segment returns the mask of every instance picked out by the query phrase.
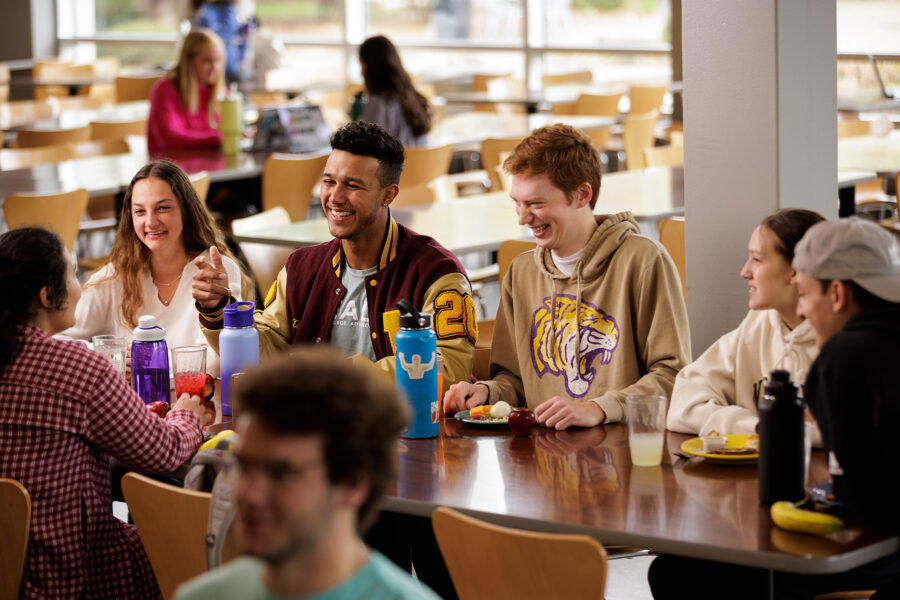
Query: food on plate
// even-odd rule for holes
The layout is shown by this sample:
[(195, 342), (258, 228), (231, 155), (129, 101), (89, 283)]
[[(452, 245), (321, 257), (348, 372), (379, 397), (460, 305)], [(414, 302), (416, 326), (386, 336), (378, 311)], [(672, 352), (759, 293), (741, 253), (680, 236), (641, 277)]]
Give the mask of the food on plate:
[(759, 434), (752, 434), (747, 436), (746, 447), (758, 450), (759, 446)]
[(508, 416), (508, 421), (511, 432), (517, 436), (526, 436), (530, 435), (534, 428), (536, 420), (533, 410), (523, 407), (519, 407), (512, 410)]
[(492, 407), (493, 406), (489, 404), (472, 407), (469, 411), (469, 415), (473, 418), (478, 417), (482, 417), (490, 414)]
[(490, 412), (490, 416), (496, 418), (507, 418), (511, 411), (511, 406), (506, 402), (501, 400), (492, 406)]
[(784, 529), (818, 535), (826, 535), (838, 531), (843, 525), (842, 520), (830, 514), (798, 508), (804, 501), (794, 503), (786, 501), (778, 501), (771, 506), (770, 512), (773, 522), (778, 526)]
[(717, 435), (710, 435), (701, 437), (703, 447), (703, 451), (709, 453), (719, 453), (724, 451), (727, 440), (725, 437)]

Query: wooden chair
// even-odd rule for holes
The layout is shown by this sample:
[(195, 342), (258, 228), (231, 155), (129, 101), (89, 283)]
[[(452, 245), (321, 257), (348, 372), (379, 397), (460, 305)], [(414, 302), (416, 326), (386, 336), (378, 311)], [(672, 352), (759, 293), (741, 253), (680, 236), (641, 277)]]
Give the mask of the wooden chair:
[(75, 96), (64, 96), (58, 97), (51, 101), (55, 103), (59, 111), (76, 110), (98, 110), (103, 107), (104, 102), (99, 98), (92, 97), (88, 95), (77, 95)]
[(118, 102), (128, 102), (145, 100), (149, 100), (151, 90), (160, 77), (156, 75), (151, 76), (135, 77), (128, 77), (118, 76), (115, 80), (116, 97)]
[(682, 145), (671, 144), (666, 146), (652, 147), (645, 148), (643, 151), (645, 166), (684, 166), (684, 149)]
[(622, 93), (604, 94), (592, 94), (584, 93), (579, 95), (575, 103), (575, 114), (580, 115), (587, 115), (613, 117), (618, 116), (618, 108)]
[(306, 220), (315, 187), (319, 183), (327, 160), (327, 156), (307, 157), (295, 155), (274, 153), (264, 161), (262, 173), (262, 210), (266, 211), (279, 205), (286, 209), (292, 222)]
[(644, 168), (645, 166), (643, 150), (647, 148), (653, 147), (655, 140), (654, 132), (657, 119), (657, 113), (651, 113), (640, 116), (628, 116), (623, 125), (622, 141), (625, 154), (626, 168), (630, 170)]
[[(176, 586), (207, 571), (205, 537), (207, 529), (211, 494), (188, 490), (163, 483), (130, 471), (121, 480), (124, 497), (157, 579), (163, 598), (173, 598)], [(237, 555), (230, 530), (223, 551), (223, 563)]]
[(450, 144), (444, 146), (432, 148), (405, 148), (406, 158), (399, 184), (401, 190), (391, 206), (405, 206), (422, 204), (434, 202), (436, 198), (434, 193), (427, 185), (448, 173), (453, 150)]
[(582, 70), (582, 71), (554, 74), (546, 74), (542, 76), (542, 86), (547, 87), (560, 85), (577, 84), (590, 84), (593, 79), (593, 72), (590, 70)]
[(65, 145), (62, 147), (69, 150), (72, 154), (72, 158), (86, 158), (98, 156), (107, 156), (119, 154), (127, 154), (131, 151), (128, 142), (124, 139), (103, 139), (101, 140), (93, 140)]
[(9, 98), (10, 70), (7, 64), (0, 64), (0, 102), (7, 102)]
[[(586, 535), (537, 533), (488, 524), (445, 507), (438, 507), (432, 515), (432, 523), (437, 541), (460, 600), (484, 599), (491, 600), (526, 598), (564, 598), (568, 600), (603, 598), (607, 571), (607, 553), (598, 541)], [(491, 572), (489, 586), (483, 576), (476, 575), (485, 572), (484, 557), (501, 557), (508, 566)]]
[(593, 128), (586, 128), (581, 131), (590, 137), (596, 150), (600, 153), (604, 152), (607, 147), (607, 143), (611, 135), (612, 131), (610, 127), (597, 127)]
[[(271, 244), (266, 244), (247, 242), (240, 242), (240, 247), (247, 261), (260, 293), (265, 294), (274, 282), (292, 252), (293, 248)], [(287, 210), (281, 206), (277, 206), (249, 217), (233, 220), (231, 224), (233, 233), (238, 236), (256, 230), (290, 224), (291, 220)]]
[(122, 139), (129, 135), (138, 136), (147, 136), (147, 118), (133, 121), (92, 121), (90, 124), (90, 139), (94, 140), (115, 139)]
[(22, 484), (12, 479), (0, 479), (0, 550), (0, 598), (18, 598), (26, 554), (31, 514), (31, 496)]
[(209, 173), (206, 171), (202, 171), (188, 175), (188, 177), (198, 195), (199, 198), (202, 203), (206, 202), (211, 183), (211, 179)]
[[(536, 242), (528, 240), (507, 240), (499, 245), (497, 252), (496, 278), (502, 283), (512, 261), (517, 256), (536, 247)], [(476, 349), (476, 363), (479, 358), (477, 354), (479, 349), (487, 351), (486, 356), (481, 357), (483, 362), (480, 366), (482, 373), (487, 372), (487, 364), (485, 360), (489, 358), (495, 319), (479, 319), (478, 324), (478, 338), (475, 345)], [(485, 269), (487, 277), (482, 278), (481, 282), (493, 279), (491, 272)], [(478, 379), (489, 379), (489, 374), (483, 375), (475, 374)]]
[(53, 107), (45, 102), (39, 102), (32, 100), (23, 100), (4, 103), (0, 106), (0, 112), (3, 116), (3, 120), (7, 122), (10, 127), (26, 125), (38, 120), (53, 118)]
[[(470, 91), (475, 92), (488, 92), (489, 88), (489, 82), (496, 79), (512, 78), (512, 73), (497, 74), (481, 73), (477, 73), (472, 75), (472, 80), (470, 84)], [(496, 108), (494, 103), (473, 103), (473, 111), (486, 112), (495, 112)]]
[(871, 131), (871, 124), (867, 121), (844, 121), (838, 120), (837, 125), (837, 137), (839, 139), (869, 135)]
[(642, 115), (655, 111), (659, 111), (662, 105), (663, 100), (668, 89), (669, 85), (647, 86), (635, 85), (630, 88), (629, 93), (630, 106), (629, 111), (629, 115)]
[(47, 146), (35, 148), (8, 148), (0, 149), (0, 171), (5, 171), (30, 167), (35, 165), (56, 163), (75, 158), (72, 150), (66, 146)]
[(49, 130), (27, 129), (19, 129), (17, 137), (17, 147), (22, 148), (28, 148), (72, 143), (86, 141), (90, 140), (90, 125), (83, 125), (85, 126), (66, 129)]
[(4, 214), (8, 227), (12, 229), (28, 226), (42, 226), (54, 231), (59, 235), (68, 251), (72, 253), (79, 230), (79, 223), (85, 212), (88, 202), (88, 192), (84, 188), (68, 192), (42, 195), (16, 194), (7, 197), (3, 206)]
[(685, 244), (685, 224), (684, 217), (673, 217), (661, 220), (657, 223), (659, 234), (660, 243), (665, 247), (675, 263), (681, 282), (683, 294), (686, 297)]
[(480, 155), (482, 166), (490, 176), (491, 182), (491, 186), (490, 191), (499, 191), (504, 189), (503, 182), (497, 172), (497, 167), (501, 166), (500, 157), (501, 153), (511, 153), (525, 137), (518, 136), (517, 137), (501, 138), (487, 138), (482, 142)]

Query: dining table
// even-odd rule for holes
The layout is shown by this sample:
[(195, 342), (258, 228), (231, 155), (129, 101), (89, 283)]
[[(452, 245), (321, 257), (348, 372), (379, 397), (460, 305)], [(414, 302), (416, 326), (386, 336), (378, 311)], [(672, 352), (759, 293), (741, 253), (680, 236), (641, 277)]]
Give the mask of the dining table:
[(884, 135), (869, 135), (849, 137), (838, 140), (837, 145), (837, 159), (839, 171), (873, 171), (883, 178), (885, 194), (896, 195), (895, 179), (900, 167), (900, 130), (890, 130)]
[[(514, 203), (506, 191), (464, 197), (432, 204), (396, 208), (391, 211), (396, 221), (419, 233), (433, 238), (457, 256), (475, 252), (495, 251), (503, 241), (533, 239), (529, 228), (519, 224)], [(650, 222), (683, 213), (683, 170), (679, 167), (651, 167), (646, 169), (611, 173), (603, 176), (600, 192), (594, 214), (613, 214), (630, 210), (637, 221)], [(333, 240), (326, 218), (318, 218), (247, 232), (235, 237), (240, 242), (251, 242), (287, 246), (296, 248)]]
[[(661, 465), (648, 468), (632, 464), (626, 424), (615, 424), (559, 431), (538, 425), (528, 437), (513, 436), (506, 425), (493, 423), (466, 423), (447, 415), (441, 417), (438, 437), (398, 440), (398, 478), (381, 505), (384, 510), (428, 518), (437, 507), (446, 506), (493, 524), (532, 531), (589, 535), (607, 546), (623, 546), (762, 569), (814, 575), (842, 572), (900, 551), (900, 538), (872, 533), (845, 512), (839, 513), (845, 524), (839, 531), (822, 536), (784, 530), (773, 524), (768, 507), (759, 503), (757, 460), (732, 457), (717, 461), (685, 452), (694, 435), (665, 431)], [(824, 450), (812, 449), (807, 483), (810, 487), (830, 481)], [(231, 429), (234, 419), (228, 415), (214, 430)]]

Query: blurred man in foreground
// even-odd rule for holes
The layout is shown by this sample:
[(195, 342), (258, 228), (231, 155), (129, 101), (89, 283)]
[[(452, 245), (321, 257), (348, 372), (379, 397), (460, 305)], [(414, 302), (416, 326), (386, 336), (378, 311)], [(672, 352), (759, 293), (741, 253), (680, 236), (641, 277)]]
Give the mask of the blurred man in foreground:
[(324, 349), (298, 351), (294, 356), (277, 359), (243, 377), (236, 387), (238, 445), (233, 457), (234, 497), (240, 549), (248, 555), (182, 586), (178, 597), (184, 600), (232, 598), (239, 599), (270, 598), (387, 599), (437, 599), (436, 595), (378, 553), (367, 548), (360, 537), (375, 516), (376, 505), (395, 478), (397, 439), (406, 422), (406, 409), (393, 386)]

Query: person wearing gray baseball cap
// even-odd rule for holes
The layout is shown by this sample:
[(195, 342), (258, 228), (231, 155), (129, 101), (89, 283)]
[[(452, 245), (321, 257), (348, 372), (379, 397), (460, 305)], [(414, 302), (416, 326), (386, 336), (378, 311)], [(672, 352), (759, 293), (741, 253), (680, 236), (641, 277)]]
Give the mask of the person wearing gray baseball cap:
[[(799, 294), (798, 315), (806, 317), (814, 327), (821, 352), (808, 372), (805, 389), (806, 400), (821, 430), (835, 495), (868, 529), (881, 534), (900, 535), (900, 511), (896, 510), (900, 489), (900, 444), (896, 441), (900, 424), (900, 391), (896, 376), (900, 346), (900, 246), (892, 234), (875, 223), (853, 218), (819, 223), (809, 229), (796, 248), (793, 264)], [(899, 597), (900, 589), (900, 555), (894, 554), (844, 574), (853, 577), (853, 587), (878, 588), (877, 597)]]

